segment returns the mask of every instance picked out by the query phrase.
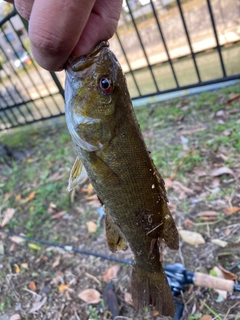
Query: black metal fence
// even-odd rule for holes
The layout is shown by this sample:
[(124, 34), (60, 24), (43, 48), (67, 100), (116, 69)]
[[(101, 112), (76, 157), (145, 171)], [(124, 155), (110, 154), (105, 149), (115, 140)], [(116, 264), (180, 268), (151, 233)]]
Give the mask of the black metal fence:
[[(126, 74), (130, 92), (133, 100), (154, 95), (206, 85), (240, 78), (240, 36), (238, 32), (239, 18), (239, 4), (237, 0), (222, 1), (216, 0), (175, 0), (129, 0), (124, 2), (122, 14), (116, 34), (110, 41), (112, 49), (117, 56)], [(40, 68), (35, 62), (31, 55), (26, 26), (14, 9), (13, 11), (0, 21), (0, 130), (3, 130), (64, 115), (63, 89), (64, 73), (50, 73)]]

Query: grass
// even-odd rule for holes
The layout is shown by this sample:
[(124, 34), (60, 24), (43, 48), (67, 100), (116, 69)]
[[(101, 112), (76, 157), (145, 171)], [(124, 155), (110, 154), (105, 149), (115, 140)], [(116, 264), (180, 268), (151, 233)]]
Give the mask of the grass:
[[(181, 252), (177, 253), (168, 252), (165, 258), (165, 263), (181, 262), (191, 271), (198, 269), (208, 272), (218, 263), (228, 267), (235, 263), (239, 255), (238, 250), (229, 256), (218, 255), (222, 248), (211, 247), (211, 239), (221, 239), (231, 243), (238, 241), (239, 221), (238, 214), (226, 215), (222, 209), (240, 205), (238, 180), (226, 174), (216, 177), (210, 175), (212, 170), (221, 167), (231, 168), (236, 176), (240, 176), (240, 123), (239, 119), (240, 101), (240, 86), (238, 84), (215, 92), (205, 92), (198, 95), (140, 107), (135, 110), (148, 148), (157, 167), (165, 179), (171, 180), (173, 185), (167, 188), (173, 214), (179, 228), (201, 233), (206, 241), (205, 245), (194, 247), (181, 241)], [(9, 208), (15, 208), (15, 214), (3, 229), (45, 240), (52, 241), (109, 254), (102, 225), (92, 234), (87, 231), (86, 222), (91, 221), (97, 222), (98, 216), (95, 207), (90, 205), (87, 199), (87, 183), (84, 191), (77, 190), (74, 203), (67, 191), (68, 177), (74, 158), (70, 137), (65, 126), (51, 128), (29, 127), (2, 134), (0, 141), (23, 153), (22, 161), (11, 162), (11, 168), (0, 158), (1, 182), (2, 214)], [(65, 319), (75, 319), (74, 310), (84, 319), (102, 319), (103, 315), (110, 314), (105, 302), (104, 306), (88, 306), (76, 298), (78, 290), (93, 287), (102, 292), (102, 281), (100, 287), (90, 278), (85, 275), (85, 271), (97, 279), (101, 279), (101, 275), (108, 267), (107, 262), (92, 257), (88, 258), (75, 256), (36, 244), (28, 245), (24, 242), (16, 245), (10, 255), (13, 244), (7, 237), (4, 241), (5, 251), (5, 264), (0, 273), (0, 281), (7, 289), (6, 300), (0, 299), (0, 315), (10, 313), (17, 301), (24, 306), (33, 298), (25, 291), (20, 292), (20, 288), (28, 288), (29, 281), (34, 281), (38, 285), (37, 294), (46, 286), (51, 286), (56, 305), (49, 301), (43, 306), (45, 319), (50, 319), (45, 314), (58, 310), (57, 305), (67, 304), (62, 314)], [(194, 302), (196, 313), (187, 315), (189, 320), (200, 319), (202, 315), (209, 314), (223, 319), (229, 310), (229, 319), (235, 319), (234, 309), (230, 309), (234, 303), (230, 300), (219, 304), (213, 291), (209, 291), (205, 297), (205, 304), (201, 305), (197, 291), (193, 290), (189, 299), (185, 297), (187, 307), (192, 310)], [(121, 315), (131, 319), (139, 319), (133, 309), (124, 302), (124, 292), (130, 291), (129, 268), (123, 266), (119, 277), (115, 283), (117, 288), (115, 293), (121, 302)], [(58, 286), (54, 283), (58, 269), (62, 283), (73, 283), (70, 287), (74, 293), (71, 300), (58, 293)], [(15, 273), (11, 260), (16, 260), (20, 271), (12, 281), (12, 286), (20, 298), (9, 294), (9, 285), (6, 280), (6, 274)], [(203, 211), (216, 211), (216, 220), (208, 223), (196, 214)], [(147, 309), (142, 311), (140, 319), (152, 319), (151, 313)], [(28, 313), (29, 307), (23, 307), (21, 313), (22, 319), (30, 319)], [(61, 259), (56, 269), (52, 266), (60, 254)], [(22, 268), (21, 263), (28, 264), (28, 269)], [(185, 224), (189, 219), (192, 225)], [(64, 214), (54, 218), (57, 213)]]

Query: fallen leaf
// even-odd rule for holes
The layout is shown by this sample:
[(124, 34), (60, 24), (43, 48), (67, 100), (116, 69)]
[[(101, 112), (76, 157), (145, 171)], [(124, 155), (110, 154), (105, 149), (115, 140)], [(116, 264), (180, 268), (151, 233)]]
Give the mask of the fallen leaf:
[(239, 210), (240, 212), (240, 207), (234, 206), (232, 207), (226, 208), (223, 210), (226, 215), (230, 215), (238, 212)]
[(205, 242), (205, 241), (201, 234), (199, 234), (199, 233), (186, 230), (179, 230), (179, 233), (183, 240), (185, 242), (192, 245), (204, 244)]
[(205, 211), (198, 213), (196, 216), (202, 221), (215, 221), (217, 220), (218, 212), (214, 211)]
[(11, 317), (9, 320), (21, 320), (21, 316), (19, 314), (15, 314), (12, 316)]
[(214, 177), (223, 175), (224, 174), (228, 174), (234, 176), (235, 176), (233, 171), (230, 168), (226, 167), (221, 167), (216, 169), (215, 169), (211, 171), (210, 175)]
[(30, 290), (36, 292), (36, 285), (34, 281), (30, 281), (32, 282), (29, 282), (28, 286)]
[(17, 273), (17, 274), (21, 272), (19, 271), (21, 271), (19, 266), (17, 265), (19, 264), (13, 264), (14, 270), (15, 268), (15, 273)]
[(107, 281), (111, 280), (116, 277), (118, 272), (120, 269), (120, 265), (115, 265), (111, 267), (107, 269), (107, 270), (103, 275), (102, 277), (103, 281), (107, 282)]
[(204, 315), (199, 319), (202, 320), (212, 320), (213, 319), (211, 315)]
[(224, 268), (219, 264), (217, 266), (222, 272), (225, 279), (230, 280), (236, 280), (238, 278), (237, 275), (229, 271)]
[(11, 239), (10, 240), (15, 243), (18, 244), (19, 244), (25, 241), (24, 239), (18, 236), (13, 236), (9, 238)]
[(157, 310), (153, 310), (152, 312), (152, 316), (155, 317), (159, 315), (159, 311)]
[(196, 168), (195, 167), (194, 172), (198, 177), (203, 177), (207, 175), (206, 171), (202, 169), (198, 168)]
[(47, 296), (46, 295), (42, 297), (44, 298), (41, 297), (42, 299), (38, 301), (38, 300), (35, 302), (34, 302), (32, 307), (29, 312), (29, 313), (33, 313), (41, 309), (41, 307), (45, 304), (47, 300)]
[(170, 189), (172, 187), (173, 183), (173, 181), (169, 178), (165, 178), (164, 180), (166, 189)]
[(87, 289), (85, 290), (84, 290), (78, 294), (78, 297), (85, 302), (89, 304), (97, 304), (101, 301), (100, 294), (97, 290), (93, 289)]
[(133, 306), (133, 302), (132, 295), (130, 293), (126, 292), (124, 294), (124, 301), (128, 304), (132, 306)]
[(65, 215), (66, 213), (66, 211), (61, 211), (57, 213), (56, 212), (53, 216), (52, 214), (52, 219), (57, 219)]
[(27, 198), (25, 199), (25, 203), (29, 202), (33, 200), (36, 194), (36, 191), (32, 191), (34, 192), (31, 192)]
[(1, 227), (4, 227), (13, 217), (15, 213), (15, 209), (13, 208), (9, 208), (5, 210), (3, 214), (3, 219), (1, 223)]
[(184, 221), (184, 226), (188, 228), (189, 226), (190, 228), (193, 224), (193, 221), (189, 219), (188, 219)]
[(212, 239), (211, 241), (212, 243), (217, 245), (223, 248), (227, 246), (229, 244), (227, 242), (219, 239)]
[(94, 189), (91, 183), (89, 183), (87, 188), (87, 192), (88, 196), (90, 196), (94, 193)]
[(66, 284), (62, 284), (58, 287), (59, 293), (62, 293), (67, 290), (69, 286)]
[(21, 199), (21, 195), (19, 193), (18, 196), (17, 194), (15, 198), (16, 202), (19, 202)]
[(28, 264), (29, 263), (21, 263), (21, 268), (24, 269), (28, 270), (29, 269)]
[(173, 189), (177, 191), (178, 192), (182, 191), (183, 192), (187, 194), (194, 194), (194, 191), (191, 189), (182, 184), (181, 182), (177, 181), (173, 181), (173, 184), (172, 185)]
[(4, 195), (3, 203), (4, 203), (15, 193), (12, 191), (7, 193)]
[(85, 196), (85, 199), (89, 201), (96, 200), (98, 200), (99, 202), (98, 196), (95, 194), (91, 195), (93, 196)]
[(53, 268), (57, 267), (60, 263), (61, 259), (61, 258), (60, 254), (59, 256), (57, 256), (56, 260), (53, 262), (52, 267)]
[(28, 246), (30, 248), (34, 250), (38, 250), (37, 251), (41, 249), (41, 246), (38, 245), (33, 243), (29, 243)]
[(89, 233), (93, 233), (96, 232), (97, 228), (97, 224), (96, 223), (92, 221), (88, 221), (87, 223), (86, 221), (87, 228)]

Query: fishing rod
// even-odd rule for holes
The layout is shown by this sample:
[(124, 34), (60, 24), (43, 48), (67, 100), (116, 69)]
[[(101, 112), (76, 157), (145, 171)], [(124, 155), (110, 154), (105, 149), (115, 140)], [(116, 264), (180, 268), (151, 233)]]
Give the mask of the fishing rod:
[[(240, 285), (233, 282), (235, 281), (215, 277), (213, 276), (197, 272), (188, 271), (183, 265), (179, 263), (174, 263), (176, 264), (167, 265), (163, 268), (166, 274), (174, 298), (178, 297), (179, 295), (187, 289), (189, 284), (193, 284), (201, 287), (222, 290), (229, 292), (240, 292)], [(175, 313), (174, 320), (181, 320), (184, 308), (184, 303), (176, 299), (174, 299), (176, 307), (176, 311)]]
[[(240, 292), (240, 286), (233, 281), (219, 278), (209, 275), (197, 272), (193, 272), (186, 269), (183, 265), (179, 263), (166, 265), (164, 268), (174, 299), (176, 306), (176, 310), (174, 320), (181, 320), (184, 308), (184, 303), (176, 299), (183, 292), (187, 290), (189, 284), (193, 284), (197, 286), (208, 288), (223, 290), (229, 292)], [(27, 241), (39, 243), (44, 245), (48, 245), (61, 248), (67, 251), (71, 251), (76, 253), (95, 256), (103, 259), (113, 261), (124, 264), (130, 265), (134, 264), (134, 260), (127, 260), (118, 258), (113, 256), (109, 256), (102, 254), (86, 250), (81, 250), (77, 248), (53, 242), (30, 237), (13, 232), (0, 229), (0, 233), (3, 233), (9, 236), (17, 236)], [(240, 261), (231, 268), (232, 269), (238, 268), (240, 265)], [(11, 264), (17, 263), (19, 261), (12, 261)]]

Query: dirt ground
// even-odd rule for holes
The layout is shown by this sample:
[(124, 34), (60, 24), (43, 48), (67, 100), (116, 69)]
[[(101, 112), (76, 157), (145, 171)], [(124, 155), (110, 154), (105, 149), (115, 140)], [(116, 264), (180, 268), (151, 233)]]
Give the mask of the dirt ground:
[[(69, 194), (67, 190), (68, 177), (74, 158), (71, 142), (65, 125), (52, 122), (49, 127), (35, 126), (2, 134), (0, 156), (0, 191), (1, 203), (0, 256), (0, 320), (35, 319), (67, 320), (104, 319), (168, 319), (160, 316), (151, 307), (136, 312), (131, 301), (131, 265), (108, 260), (117, 258), (129, 261), (133, 259), (131, 251), (112, 254), (107, 247), (104, 229), (104, 218), (100, 219), (98, 210), (101, 206), (88, 180), (73, 193)], [(220, 277), (227, 277), (237, 282), (240, 278), (240, 182), (240, 84), (217, 91), (141, 107), (135, 110), (147, 144), (155, 163), (165, 180), (169, 198), (169, 205), (180, 233), (180, 250), (176, 251), (164, 250), (164, 265), (181, 263), (187, 270)], [(189, 285), (177, 298), (185, 304), (182, 320), (203, 319), (235, 320), (240, 319), (240, 293), (215, 292), (215, 290)], [(3, 232), (11, 232), (31, 238), (8, 235)], [(31, 240), (33, 238), (49, 242), (44, 244)], [(71, 249), (85, 250), (87, 254), (75, 252)], [(95, 253), (105, 255), (105, 259), (90, 254)], [(10, 153), (5, 150), (3, 143), (10, 148)]]

